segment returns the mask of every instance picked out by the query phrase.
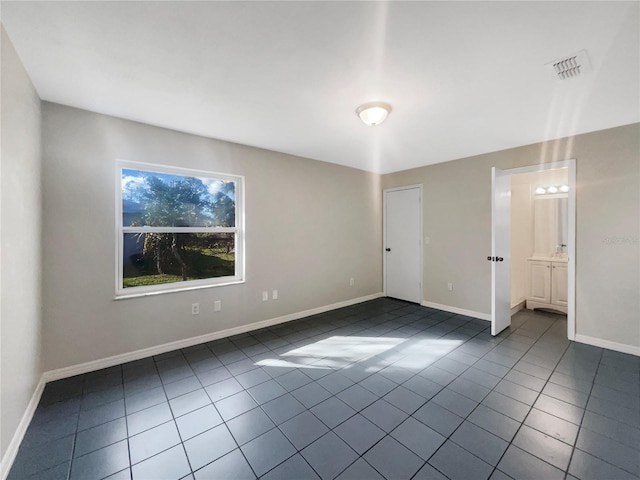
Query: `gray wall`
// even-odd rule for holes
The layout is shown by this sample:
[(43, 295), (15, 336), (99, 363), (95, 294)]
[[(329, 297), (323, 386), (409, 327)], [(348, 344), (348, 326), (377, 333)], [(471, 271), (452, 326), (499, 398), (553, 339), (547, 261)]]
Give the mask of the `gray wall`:
[[(44, 252), (43, 256), (44, 354), (45, 371), (60, 368), (285, 315), (381, 292), (381, 201), (380, 176), (362, 171), (191, 135), (43, 102), (43, 206)], [(114, 301), (116, 170), (116, 159), (171, 165), (245, 176), (246, 222), (246, 284)], [(261, 291), (279, 289), (279, 300), (262, 302)], [(192, 302), (200, 302), (201, 315), (191, 316)], [(222, 300), (222, 312), (213, 313), (213, 300)], [(349, 287), (349, 278), (355, 277), (355, 286)]]
[(41, 196), (40, 101), (5, 31), (1, 27), (1, 120), (0, 185), (1, 199), (0, 230), (2, 250), (1, 254), (0, 307), (1, 338), (0, 387), (0, 458), (4, 455), (40, 378), (41, 282)]
[[(491, 311), (490, 263), (486, 261), (491, 245), (491, 166), (506, 169), (574, 158), (577, 164), (576, 289), (576, 328), (578, 334), (632, 346), (640, 347), (640, 188), (640, 123), (548, 142), (531, 145), (386, 175), (382, 177), (383, 188), (414, 184), (424, 184), (424, 236), (430, 236), (431, 242), (424, 247), (424, 300), (487, 314)], [(449, 280), (455, 284), (453, 292), (446, 291)]]

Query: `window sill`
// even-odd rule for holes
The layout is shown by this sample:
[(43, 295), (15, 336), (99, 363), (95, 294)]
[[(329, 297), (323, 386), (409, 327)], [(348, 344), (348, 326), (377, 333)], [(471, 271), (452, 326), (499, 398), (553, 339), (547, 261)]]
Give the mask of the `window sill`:
[(152, 296), (174, 293), (181, 292), (205, 289), (225, 286), (243, 284), (246, 280), (238, 280), (229, 282), (195, 286), (176, 288), (169, 289), (127, 294), (129, 293), (119, 293), (114, 296), (113, 300), (124, 300), (128, 299)]

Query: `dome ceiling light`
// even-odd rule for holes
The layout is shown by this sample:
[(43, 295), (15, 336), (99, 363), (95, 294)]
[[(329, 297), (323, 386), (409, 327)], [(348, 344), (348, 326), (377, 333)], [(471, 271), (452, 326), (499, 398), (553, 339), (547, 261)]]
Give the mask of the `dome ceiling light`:
[(377, 102), (369, 102), (359, 106), (356, 110), (356, 113), (365, 124), (369, 126), (374, 126), (383, 122), (387, 117), (391, 110), (391, 106), (384, 102), (375, 101)]

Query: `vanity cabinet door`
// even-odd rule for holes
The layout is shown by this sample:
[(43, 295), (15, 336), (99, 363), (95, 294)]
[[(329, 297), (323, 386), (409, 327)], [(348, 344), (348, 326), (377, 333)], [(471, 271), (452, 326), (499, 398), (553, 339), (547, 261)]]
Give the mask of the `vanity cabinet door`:
[(529, 261), (530, 277), (530, 292), (529, 299), (542, 303), (551, 303), (551, 262)]
[(568, 267), (566, 263), (552, 263), (551, 297), (551, 303), (558, 305), (567, 306), (568, 302)]

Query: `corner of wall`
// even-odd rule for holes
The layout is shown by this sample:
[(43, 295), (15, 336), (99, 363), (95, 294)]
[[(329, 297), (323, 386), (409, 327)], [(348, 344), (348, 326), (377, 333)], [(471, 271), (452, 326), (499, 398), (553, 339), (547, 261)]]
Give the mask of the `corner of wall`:
[(1, 89), (0, 116), (2, 121), (0, 163), (0, 232), (2, 247), (2, 265), (0, 277), (0, 328), (2, 332), (0, 339), (1, 373), (0, 401), (2, 405), (0, 412), (0, 475), (4, 478), (7, 474), (36, 407), (43, 388), (41, 359), (42, 293), (42, 205), (41, 170), (42, 166), (41, 111), (40, 99), (4, 27), (0, 25), (1, 45)]

